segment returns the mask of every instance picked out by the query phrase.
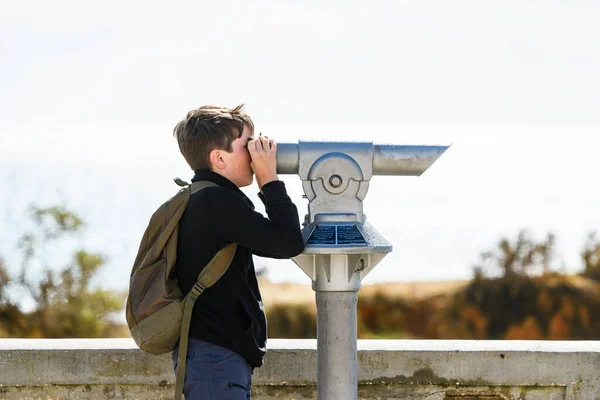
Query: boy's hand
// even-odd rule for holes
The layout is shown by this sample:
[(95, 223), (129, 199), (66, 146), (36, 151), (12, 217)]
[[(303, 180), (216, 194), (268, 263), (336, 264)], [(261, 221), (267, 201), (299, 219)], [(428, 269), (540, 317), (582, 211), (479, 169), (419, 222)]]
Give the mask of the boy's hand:
[(259, 137), (248, 142), (248, 150), (252, 159), (251, 163), (251, 167), (254, 172), (259, 188), (262, 192), (263, 185), (279, 179), (276, 172), (276, 158), (277, 146), (273, 139), (270, 139), (266, 136), (259, 136)]

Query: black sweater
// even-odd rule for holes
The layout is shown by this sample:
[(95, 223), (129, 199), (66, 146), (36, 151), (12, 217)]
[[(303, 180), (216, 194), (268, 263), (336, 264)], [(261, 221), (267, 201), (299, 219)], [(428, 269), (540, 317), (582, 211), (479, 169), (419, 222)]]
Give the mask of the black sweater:
[(183, 294), (190, 291), (201, 271), (217, 252), (231, 242), (238, 242), (238, 247), (230, 267), (217, 283), (203, 292), (198, 298), (194, 307), (189, 336), (230, 349), (246, 358), (253, 367), (262, 366), (267, 340), (266, 319), (253, 263), (252, 254), (274, 258), (287, 258), (295, 256), (303, 251), (304, 243), (300, 230), (297, 208), (287, 194), (283, 181), (273, 181), (263, 186), (260, 198), (265, 204), (268, 219), (254, 210), (252, 202), (228, 179), (207, 169), (197, 170), (192, 181), (207, 180), (217, 183), (220, 187), (208, 187), (193, 195), (179, 224), (178, 246), (175, 273)]

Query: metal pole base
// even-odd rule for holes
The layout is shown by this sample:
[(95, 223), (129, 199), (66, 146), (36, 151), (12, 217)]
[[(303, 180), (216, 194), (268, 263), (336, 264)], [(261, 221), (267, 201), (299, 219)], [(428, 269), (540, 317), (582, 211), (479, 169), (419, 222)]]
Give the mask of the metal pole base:
[(357, 311), (358, 292), (316, 292), (317, 314), (318, 400), (357, 400), (358, 371), (357, 352)]

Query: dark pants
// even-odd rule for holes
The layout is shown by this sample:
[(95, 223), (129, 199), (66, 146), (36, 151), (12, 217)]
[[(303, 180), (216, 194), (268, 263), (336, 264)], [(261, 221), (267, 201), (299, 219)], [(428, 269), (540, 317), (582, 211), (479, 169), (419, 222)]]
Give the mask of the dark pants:
[[(184, 385), (185, 400), (247, 400), (251, 398), (251, 380), (253, 369), (244, 357), (228, 349), (193, 338), (189, 338), (186, 366), (186, 373)], [(172, 354), (175, 371), (177, 366), (178, 347)]]

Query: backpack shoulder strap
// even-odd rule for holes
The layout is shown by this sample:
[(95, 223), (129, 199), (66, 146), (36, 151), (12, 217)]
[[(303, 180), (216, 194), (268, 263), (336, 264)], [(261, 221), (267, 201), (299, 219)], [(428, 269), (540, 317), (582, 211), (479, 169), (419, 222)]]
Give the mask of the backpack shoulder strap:
[(215, 186), (219, 186), (219, 185), (211, 181), (196, 181), (189, 185), (190, 190), (190, 194), (192, 195), (205, 188)]
[(191, 322), (191, 318), (193, 307), (199, 295), (208, 287), (212, 286), (228, 269), (235, 254), (237, 247), (237, 243), (231, 243), (216, 254), (199, 275), (197, 281), (185, 298), (184, 309), (180, 334), (177, 369), (176, 374), (175, 400), (180, 400), (183, 392), (183, 387), (185, 375), (189, 330)]

